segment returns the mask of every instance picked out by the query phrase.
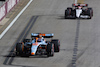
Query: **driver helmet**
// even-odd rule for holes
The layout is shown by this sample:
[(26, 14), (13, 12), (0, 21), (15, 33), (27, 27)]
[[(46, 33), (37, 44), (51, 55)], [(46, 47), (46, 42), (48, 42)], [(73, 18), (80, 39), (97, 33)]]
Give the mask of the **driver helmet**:
[(39, 38), (42, 38), (42, 35), (38, 35)]

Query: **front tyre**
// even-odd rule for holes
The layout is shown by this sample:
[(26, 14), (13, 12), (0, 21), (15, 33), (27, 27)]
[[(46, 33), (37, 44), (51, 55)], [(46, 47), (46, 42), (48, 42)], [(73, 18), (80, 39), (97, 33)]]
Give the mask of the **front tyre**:
[(47, 57), (52, 56), (54, 56), (54, 44), (51, 43), (47, 45)]
[(22, 43), (17, 43), (16, 46), (16, 56), (21, 56), (23, 52), (22, 49)]

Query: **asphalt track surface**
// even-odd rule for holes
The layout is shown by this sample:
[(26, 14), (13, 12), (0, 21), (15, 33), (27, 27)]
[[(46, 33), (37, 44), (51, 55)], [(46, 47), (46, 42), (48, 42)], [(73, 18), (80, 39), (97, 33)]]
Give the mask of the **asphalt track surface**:
[[(100, 24), (100, 10), (99, 6), (100, 2), (99, 0), (92, 1), (94, 0), (88, 0), (84, 3), (88, 3), (90, 7), (92, 7), (94, 11), (94, 15), (92, 19), (91, 20), (83, 19), (64, 19), (64, 12), (67, 7), (71, 6), (71, 5), (73, 2), (73, 0), (34, 0), (31, 4), (19, 18), (15, 23), (5, 35), (0, 41), (0, 67), (72, 67), (72, 65), (74, 59), (75, 66), (78, 67), (100, 67), (100, 40), (100, 28), (99, 30)], [(59, 53), (55, 53), (54, 57), (50, 57), (48, 58), (44, 56), (40, 56), (30, 57), (29, 58), (25, 57), (18, 57), (14, 55), (15, 46), (16, 42), (20, 42), (23, 38), (30, 38), (31, 34), (32, 33), (53, 33), (55, 34), (54, 39), (59, 39), (61, 43), (61, 50)]]

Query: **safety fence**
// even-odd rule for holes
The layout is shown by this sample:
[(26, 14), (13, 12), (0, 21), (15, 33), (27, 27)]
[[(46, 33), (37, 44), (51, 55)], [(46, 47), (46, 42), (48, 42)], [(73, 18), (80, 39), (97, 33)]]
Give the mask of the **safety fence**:
[(8, 14), (11, 10), (20, 0), (9, 0), (5, 2), (0, 8), (0, 22), (7, 14), (7, 12)]

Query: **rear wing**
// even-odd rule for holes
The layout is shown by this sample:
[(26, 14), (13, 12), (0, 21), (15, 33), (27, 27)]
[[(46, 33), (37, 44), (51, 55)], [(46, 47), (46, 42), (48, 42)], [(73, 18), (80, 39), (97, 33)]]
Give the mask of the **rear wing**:
[(72, 4), (73, 7), (79, 7), (77, 6), (86, 7), (89, 5), (87, 4)]
[(42, 35), (42, 37), (47, 38), (51, 38), (55, 35), (53, 33), (49, 34), (39, 33), (31, 33), (31, 37), (39, 37), (37, 36)]

